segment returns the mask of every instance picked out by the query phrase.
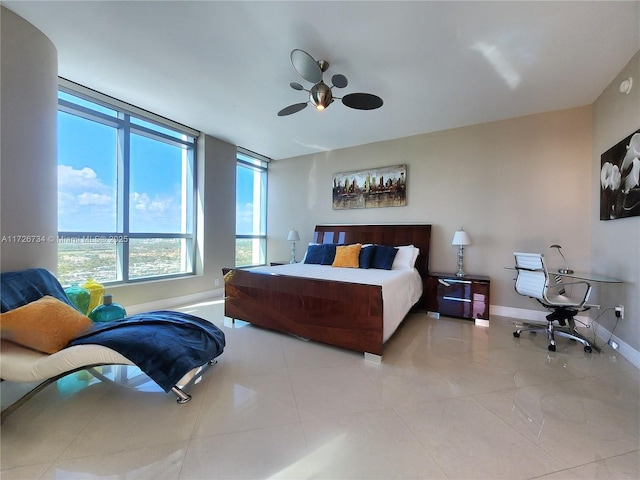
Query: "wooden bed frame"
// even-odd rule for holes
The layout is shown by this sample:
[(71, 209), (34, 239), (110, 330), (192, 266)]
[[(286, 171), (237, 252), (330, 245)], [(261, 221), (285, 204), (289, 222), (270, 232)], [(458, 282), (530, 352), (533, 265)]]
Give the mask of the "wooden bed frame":
[[(365, 353), (381, 356), (383, 349), (383, 313), (382, 290), (380, 286), (311, 279), (281, 275), (260, 274), (241, 269), (222, 269), (225, 276), (225, 316), (246, 321), (258, 326)], [(428, 274), (431, 225), (400, 225), (318, 225), (315, 229), (313, 241), (317, 243), (372, 243), (392, 246), (413, 245), (421, 250), (415, 265), (424, 282)], [(423, 298), (415, 306), (424, 304)]]

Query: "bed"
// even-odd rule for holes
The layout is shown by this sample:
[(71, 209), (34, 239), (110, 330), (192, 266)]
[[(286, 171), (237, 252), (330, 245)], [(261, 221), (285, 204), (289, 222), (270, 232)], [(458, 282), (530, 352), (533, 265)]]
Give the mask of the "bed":
[[(92, 325), (89, 319), (75, 310), (55, 276), (46, 269), (37, 268), (14, 272), (1, 273), (1, 316), (0, 375), (3, 381), (26, 383), (42, 382), (12, 405), (2, 411), (2, 421), (29, 398), (49, 384), (75, 371), (106, 365), (136, 365), (166, 392), (174, 392), (180, 404), (188, 402), (191, 397), (183, 390), (196, 380), (222, 354), (225, 344), (225, 334), (211, 322), (186, 313), (174, 311), (158, 311), (142, 313), (108, 323)], [(75, 333), (68, 329), (76, 325), (83, 327)]]
[(315, 227), (312, 243), (345, 245), (358, 243), (391, 246), (414, 246), (420, 251), (415, 263), (415, 274), (419, 279), (421, 289), (411, 305), (400, 307), (405, 310), (400, 314), (396, 312), (393, 319), (389, 318), (393, 305), (385, 305), (384, 297), (382, 281), (377, 284), (366, 283), (362, 280), (344, 279), (310, 278), (296, 269), (296, 265), (252, 268), (222, 269), (225, 276), (225, 316), (234, 319), (239, 319), (261, 327), (364, 353), (365, 358), (376, 361), (381, 360), (384, 344), (393, 334), (408, 311), (423, 306), (424, 282), (428, 274), (431, 225), (425, 224), (399, 225), (319, 225)]

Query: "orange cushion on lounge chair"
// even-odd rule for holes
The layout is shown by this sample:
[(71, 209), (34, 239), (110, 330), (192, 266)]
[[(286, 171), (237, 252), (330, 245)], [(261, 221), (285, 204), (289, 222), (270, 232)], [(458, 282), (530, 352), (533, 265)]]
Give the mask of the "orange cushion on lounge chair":
[(71, 340), (87, 330), (93, 324), (89, 318), (65, 303), (51, 296), (45, 296), (37, 300), (0, 315), (0, 333), (2, 338), (35, 350), (51, 354), (59, 351), (67, 346)]

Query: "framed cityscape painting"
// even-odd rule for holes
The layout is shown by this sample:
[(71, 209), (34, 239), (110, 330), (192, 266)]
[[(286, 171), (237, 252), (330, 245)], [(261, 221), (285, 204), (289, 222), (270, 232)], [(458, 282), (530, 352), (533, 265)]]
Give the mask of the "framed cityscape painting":
[(640, 216), (640, 129), (639, 129), (602, 154), (601, 158), (600, 185), (600, 220), (608, 220), (636, 216)]
[(333, 209), (349, 209), (406, 206), (407, 167), (405, 164), (385, 167), (379, 167), (357, 171), (337, 173), (333, 175)]

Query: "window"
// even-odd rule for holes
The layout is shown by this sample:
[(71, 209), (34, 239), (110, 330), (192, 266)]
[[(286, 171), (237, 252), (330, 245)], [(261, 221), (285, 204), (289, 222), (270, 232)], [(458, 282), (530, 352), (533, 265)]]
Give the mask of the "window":
[(236, 266), (242, 266), (261, 265), (266, 263), (266, 193), (268, 160), (253, 153), (239, 151), (237, 155), (236, 196)]
[(58, 130), (58, 276), (64, 285), (93, 278), (102, 283), (137, 281), (152, 278), (193, 274), (195, 250), (195, 214), (194, 209), (196, 132), (142, 111), (78, 86), (77, 91), (62, 83), (59, 91)]

